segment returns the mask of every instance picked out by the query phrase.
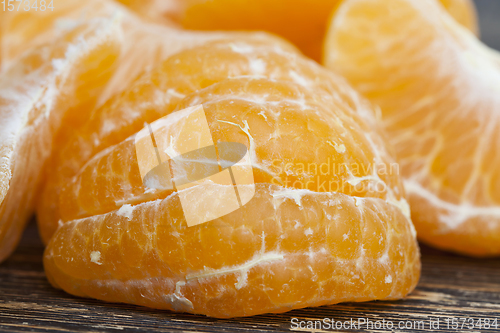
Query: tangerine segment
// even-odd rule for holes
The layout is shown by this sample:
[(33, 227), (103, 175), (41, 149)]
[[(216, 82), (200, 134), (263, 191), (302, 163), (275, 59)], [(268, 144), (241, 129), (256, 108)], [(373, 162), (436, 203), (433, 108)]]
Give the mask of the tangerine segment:
[(498, 149), (500, 144), (500, 121), (497, 114), (500, 110), (500, 57), (481, 43), (469, 32), (461, 27), (443, 10), (431, 0), (345, 0), (338, 9), (331, 23), (325, 55), (328, 67), (342, 74), (369, 99), (381, 107), (384, 125), (392, 142), (396, 148), (410, 198), (413, 219), (422, 240), (437, 247), (475, 256), (500, 255), (500, 186)]
[(339, 193), (321, 193), (304, 190), (289, 189), (269, 184), (257, 184), (255, 197), (241, 209), (223, 217), (195, 227), (187, 227), (177, 192), (161, 200), (150, 201), (134, 206), (127, 205), (116, 211), (66, 223), (56, 233), (45, 250), (44, 264), (50, 283), (74, 295), (95, 298), (111, 302), (131, 303), (150, 307), (195, 313), (216, 317), (248, 316), (269, 312), (283, 312), (296, 308), (350, 301), (366, 301), (376, 299), (399, 299), (412, 290), (418, 281), (420, 270), (419, 251), (413, 235), (411, 222), (397, 207), (377, 198), (358, 198)]
[[(264, 30), (282, 36), (296, 45), (306, 55), (317, 61), (321, 60), (323, 43), (331, 13), (341, 1), (337, 0), (200, 0), (176, 0), (168, 1), (166, 5), (157, 1), (120, 0), (125, 4), (142, 13), (147, 12), (152, 13), (148, 16), (157, 19), (159, 13), (163, 13), (164, 19), (177, 22), (187, 29), (204, 30)], [(459, 22), (476, 33), (478, 32), (475, 8), (472, 0), (440, 0), (443, 4)]]
[[(360, 116), (347, 109), (333, 109), (329, 98), (318, 93), (313, 93), (303, 86), (288, 82), (245, 77), (237, 79), (228, 79), (187, 96), (177, 107), (182, 109), (202, 103), (215, 142), (237, 142), (249, 147), (255, 182), (280, 184), (284, 186), (321, 192), (337, 192), (360, 197), (378, 197), (398, 205), (404, 203), (403, 190), (399, 180), (398, 169), (390, 170), (396, 165), (375, 133), (366, 133)], [(132, 137), (121, 143), (105, 150), (93, 157), (71, 181), (67, 181), (60, 197), (61, 216), (63, 221), (104, 213), (117, 209), (124, 204), (147, 201), (160, 192), (143, 187)], [(175, 112), (164, 123), (178, 122), (180, 116)], [(181, 132), (167, 138), (173, 142), (182, 142), (182, 138), (177, 136)], [(162, 138), (155, 138), (159, 148)], [(167, 152), (159, 151), (160, 156)]]
[[(318, 91), (317, 98), (321, 97), (321, 103), (328, 106), (325, 110), (334, 108), (341, 110), (345, 114), (359, 114), (363, 119), (358, 116), (349, 116), (351, 121), (356, 121), (355, 126), (361, 126), (364, 132), (377, 132), (376, 123), (371, 106), (346, 84), (345, 80), (299, 55), (297, 51), (286, 42), (261, 34), (250, 34), (208, 43), (179, 53), (165, 60), (158, 68), (139, 77), (128, 90), (112, 99), (100, 108), (94, 110), (87, 121), (80, 125), (76, 124), (72, 127), (72, 135), (66, 140), (64, 145), (54, 152), (50, 169), (59, 171), (47, 174), (47, 181), (37, 211), (40, 232), (43, 240), (47, 243), (62, 218), (59, 212), (59, 198), (62, 188), (69, 183), (87, 161), (94, 155), (110, 146), (115, 145), (142, 129), (144, 122), (150, 123), (163, 116), (171, 113), (185, 96), (231, 77), (247, 76), (254, 77), (266, 77), (275, 80), (295, 82), (311, 90)], [(385, 146), (378, 134), (371, 137), (378, 146)], [(110, 202), (103, 199), (95, 204), (107, 206)], [(335, 142), (330, 142), (330, 149), (335, 146)], [(343, 150), (340, 142), (337, 149)], [(111, 202), (114, 207), (118, 204)]]
[(99, 20), (90, 20), (69, 31), (60, 38), (47, 45), (42, 45), (32, 50), (22, 57), (1, 76), (0, 89), (0, 116), (3, 120), (0, 124), (0, 261), (4, 259), (12, 252), (20, 237), (26, 222), (33, 212), (37, 191), (42, 179), (42, 168), (49, 155), (55, 131), (61, 126), (62, 119), (70, 112), (81, 112), (95, 103), (97, 95), (89, 92), (89, 87), (93, 87), (93, 92), (99, 92), (110, 75), (110, 69), (119, 52), (118, 44), (113, 37), (116, 33), (116, 26), (113, 21)]

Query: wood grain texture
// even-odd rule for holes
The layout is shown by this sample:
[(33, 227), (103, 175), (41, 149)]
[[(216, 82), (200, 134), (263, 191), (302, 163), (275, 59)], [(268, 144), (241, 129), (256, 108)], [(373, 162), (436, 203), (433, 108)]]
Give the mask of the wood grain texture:
[[(26, 231), (18, 250), (5, 262), (0, 265), (0, 332), (151, 332), (166, 331), (199, 332), (283, 332), (292, 329), (291, 319), (303, 320), (306, 326), (308, 320), (322, 320), (326, 318), (344, 321), (361, 318), (373, 321), (392, 321), (395, 327), (402, 321), (409, 321), (414, 327), (419, 320), (425, 322), (423, 329), (412, 329), (394, 330), (403, 332), (418, 331), (467, 332), (500, 332), (500, 259), (490, 259), (480, 260), (452, 255), (422, 246), (423, 274), (417, 290), (405, 300), (389, 302), (352, 303), (297, 310), (282, 314), (273, 314), (227, 320), (215, 319), (194, 315), (152, 310), (145, 308), (120, 304), (109, 304), (94, 300), (77, 298), (51, 287), (45, 277), (42, 264), (43, 246), (37, 234), (36, 226), (32, 223)], [(498, 329), (463, 329), (455, 330), (447, 327), (446, 319), (465, 318), (498, 318)], [(359, 326), (349, 332), (381, 332), (386, 330)], [(429, 328), (429, 320), (440, 318), (439, 330)]]

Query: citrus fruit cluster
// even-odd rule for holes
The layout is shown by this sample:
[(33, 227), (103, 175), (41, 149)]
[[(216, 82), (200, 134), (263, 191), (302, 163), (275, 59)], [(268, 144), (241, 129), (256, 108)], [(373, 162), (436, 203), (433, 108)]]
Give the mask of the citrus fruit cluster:
[[(0, 259), (6, 258), (16, 246), (27, 220), (35, 211), (41, 236), (47, 245), (44, 256), (45, 271), (51, 284), (75, 295), (219, 317), (246, 316), (342, 302), (402, 298), (414, 289), (420, 276), (420, 256), (412, 217), (422, 240), (440, 247), (475, 255), (499, 254), (500, 223), (495, 220), (500, 189), (494, 161), (499, 58), (480, 44), (469, 30), (477, 32), (474, 9), (466, 0), (442, 1), (461, 26), (434, 0), (374, 0), (314, 1), (305, 5), (303, 1), (164, 1), (153, 1), (67, 0), (51, 12), (1, 12), (0, 147)], [(209, 222), (188, 228), (180, 201), (181, 189), (148, 188), (142, 181), (134, 137), (148, 124), (168, 115), (181, 118), (185, 109), (202, 104), (213, 142), (236, 142), (249, 148), (256, 196), (240, 209)], [(207, 192), (192, 199), (191, 205), (214, 204), (217, 193)], [(218, 30), (268, 30), (296, 44), (264, 32), (196, 31), (187, 29)], [(325, 68), (298, 51), (318, 60), (324, 52)]]

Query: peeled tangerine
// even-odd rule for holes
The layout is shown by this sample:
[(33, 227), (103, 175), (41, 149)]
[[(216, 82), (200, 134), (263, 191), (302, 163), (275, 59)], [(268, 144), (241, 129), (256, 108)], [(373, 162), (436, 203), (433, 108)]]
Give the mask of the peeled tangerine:
[[(283, 40), (263, 34), (200, 34), (147, 23), (111, 1), (66, 1), (58, 16), (32, 16), (19, 12), (2, 22), (2, 38), (9, 52), (3, 53), (0, 86), (0, 254), (2, 260), (12, 251), (36, 203), (40, 233), (48, 244), (43, 261), (51, 284), (75, 295), (221, 317), (244, 316), (347, 301), (402, 298), (414, 289), (420, 274), (419, 251), (397, 167), (377, 129), (372, 107), (342, 79), (303, 57)], [(224, 166), (218, 173), (234, 178), (217, 186), (199, 179), (165, 178), (168, 171), (178, 171), (176, 156), (181, 155), (197, 175), (203, 174), (204, 165), (181, 144), (188, 137), (193, 147), (214, 147), (217, 162)], [(220, 197), (238, 188), (239, 204), (222, 211), (221, 217), (206, 222), (206, 211), (229, 204)], [(150, 162), (154, 172), (161, 159), (168, 161), (173, 169), (141, 176), (140, 165)], [(207, 126), (184, 131), (184, 124), (188, 124), (195, 109)], [(243, 163), (226, 164), (236, 152), (232, 147), (243, 147)], [(142, 156), (139, 147), (144, 136), (147, 148), (158, 153)], [(165, 128), (165, 135), (158, 138), (155, 131)], [(151, 127), (156, 140), (147, 136)]]
[(437, 247), (475, 256), (500, 255), (500, 99), (500, 56), (482, 44), (471, 34), (460, 26), (432, 0), (345, 0), (337, 10), (333, 18), (327, 40), (325, 55), (327, 66), (342, 74), (363, 94), (381, 107), (384, 125), (390, 139), (396, 148), (410, 201), (412, 216), (420, 239)]
[[(166, 0), (119, 0), (144, 15), (160, 21), (175, 21), (187, 29), (204, 30), (262, 30), (274, 33), (287, 39), (296, 45), (306, 55), (317, 61), (321, 61), (322, 47), (331, 13), (341, 1), (337, 0)], [(439, 0), (456, 20), (475, 33), (478, 33), (477, 20), (473, 0)]]
[[(124, 91), (93, 112), (87, 121), (73, 125), (72, 135), (58, 148), (58, 160), (46, 185), (52, 195), (44, 197), (45, 206), (39, 206), (40, 229), (45, 238), (50, 240), (45, 252), (44, 263), (48, 278), (53, 285), (75, 295), (219, 317), (249, 316), (269, 312), (283, 312), (296, 308), (344, 302), (402, 298), (414, 289), (420, 274), (419, 251), (396, 164), (376, 126), (372, 106), (362, 99), (343, 79), (301, 56), (294, 48), (282, 41), (260, 35), (242, 35), (222, 40), (209, 42), (171, 56), (153, 70), (140, 76)], [(246, 147), (245, 155), (252, 167), (251, 174), (238, 189), (242, 203), (248, 200), (241, 192), (253, 186), (254, 197), (239, 209), (204, 223), (188, 226), (186, 207), (195, 220), (202, 221), (207, 208), (227, 206), (227, 201), (220, 199), (226, 191), (234, 191), (233, 183), (214, 185), (201, 180), (195, 187), (154, 174), (144, 182), (141, 174), (176, 156), (191, 151), (182, 144), (188, 137), (191, 147), (217, 147), (217, 157), (221, 157), (221, 145), (227, 142)], [(186, 130), (194, 110), (202, 110), (208, 132)], [(232, 168), (236, 179), (239, 173)]]

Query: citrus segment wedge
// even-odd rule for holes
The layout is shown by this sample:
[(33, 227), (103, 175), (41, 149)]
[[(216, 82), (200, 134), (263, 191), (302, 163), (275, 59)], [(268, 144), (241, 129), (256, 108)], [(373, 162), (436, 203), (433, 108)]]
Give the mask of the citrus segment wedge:
[(500, 94), (500, 55), (485, 46), (471, 33), (459, 25), (440, 7), (432, 0), (345, 0), (338, 9), (331, 23), (325, 53), (327, 66), (342, 74), (364, 95), (381, 107), (384, 125), (397, 152), (409, 196), (413, 219), (421, 240), (437, 247), (475, 256), (500, 255), (500, 213), (498, 165)]
[(69, 112), (77, 112), (81, 108), (85, 109), (95, 103), (96, 95), (88, 92), (89, 87), (93, 86), (94, 91), (103, 90), (103, 84), (110, 75), (111, 64), (118, 57), (119, 47), (112, 37), (116, 32), (115, 22), (102, 20), (93, 20), (76, 28), (51, 45), (38, 46), (2, 75), (0, 85), (0, 114), (3, 119), (0, 127), (0, 261), (9, 255), (17, 243), (27, 220), (33, 212), (37, 191), (40, 185), (44, 163), (50, 154), (55, 129), (59, 127), (64, 116)]
[(130, 303), (156, 308), (195, 313), (216, 317), (248, 316), (268, 312), (283, 312), (296, 308), (350, 301), (366, 301), (376, 299), (399, 299), (413, 289), (419, 278), (420, 265), (417, 245), (412, 235), (411, 225), (399, 208), (376, 198), (359, 199), (338, 193), (321, 193), (285, 188), (269, 184), (257, 184), (255, 197), (241, 209), (224, 217), (199, 226), (186, 227), (177, 192), (162, 200), (150, 201), (132, 207), (124, 206), (118, 211), (65, 223), (51, 240), (45, 252), (44, 264), (50, 282), (76, 296), (97, 298), (105, 301)]

